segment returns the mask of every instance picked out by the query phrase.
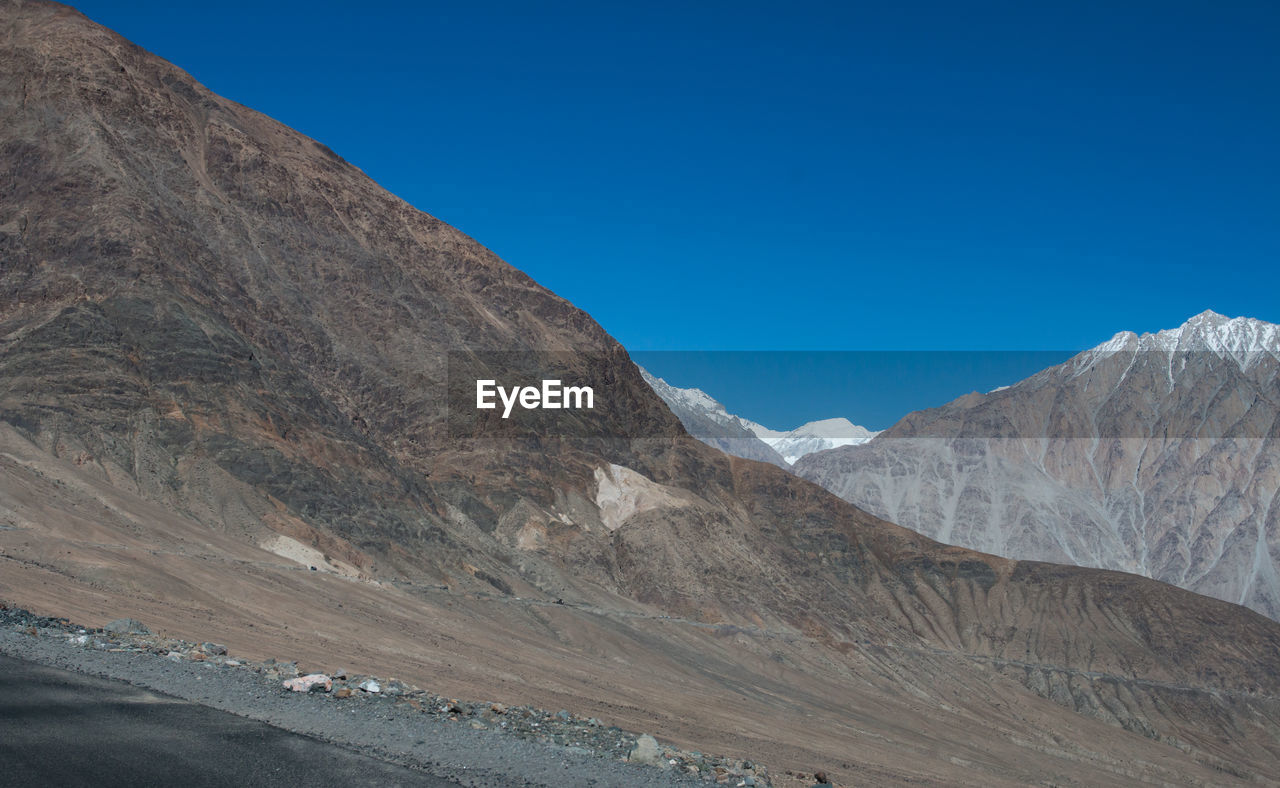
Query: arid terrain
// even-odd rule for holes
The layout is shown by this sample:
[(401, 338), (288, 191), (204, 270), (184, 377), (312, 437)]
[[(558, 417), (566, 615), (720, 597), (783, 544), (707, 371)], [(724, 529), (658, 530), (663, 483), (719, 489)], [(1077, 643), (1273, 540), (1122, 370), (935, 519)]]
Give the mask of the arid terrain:
[[(1237, 784), (1280, 781), (1280, 625), (1248, 610), (1133, 575), (1005, 559), (937, 543), (868, 514), (772, 465), (729, 457), (688, 437), (619, 346), (592, 319), (460, 233), (387, 193), (330, 150), (253, 111), (211, 94), (188, 75), (59, 4), (0, 0), (0, 597), (30, 610), (94, 626), (129, 615), (172, 637), (218, 641), (251, 658), (278, 656), (401, 678), (459, 696), (569, 710), (686, 747), (762, 761), (776, 775), (825, 769), (840, 785)], [(530, 370), (488, 351), (548, 361), (564, 379), (595, 384), (600, 402), (592, 413), (521, 425), (451, 422), (448, 393), (463, 369), (506, 380)]]

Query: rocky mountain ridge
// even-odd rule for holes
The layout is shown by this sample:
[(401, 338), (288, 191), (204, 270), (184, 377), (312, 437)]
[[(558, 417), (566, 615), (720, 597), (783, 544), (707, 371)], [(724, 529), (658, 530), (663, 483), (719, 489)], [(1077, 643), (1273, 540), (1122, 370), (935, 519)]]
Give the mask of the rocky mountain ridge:
[(785, 468), (790, 464), (752, 429), (754, 425), (746, 419), (728, 413), (723, 404), (698, 388), (677, 388), (640, 367), (641, 374), (645, 381), (679, 419), (689, 434), (707, 444), (734, 456), (766, 462)]
[(940, 408), (910, 414), (868, 446), (811, 456), (797, 465), (796, 472), (827, 487), (856, 505), (945, 541), (1023, 559), (1048, 560), (1134, 572), (1251, 607), (1273, 618), (1280, 616), (1280, 515), (1274, 500), (1280, 485), (1278, 447), (1280, 327), (1245, 318), (1231, 319), (1206, 311), (1177, 328), (1139, 336), (1129, 331), (1010, 387), (984, 395), (970, 395)]
[(1280, 353), (1280, 326), (1247, 317), (1228, 318), (1209, 309), (1190, 318), (1182, 326), (1140, 335), (1125, 330), (1093, 349), (1095, 354), (1103, 354), (1127, 350), (1177, 352), (1204, 351), (1231, 358), (1244, 367), (1256, 360), (1257, 356), (1268, 355), (1274, 358)]

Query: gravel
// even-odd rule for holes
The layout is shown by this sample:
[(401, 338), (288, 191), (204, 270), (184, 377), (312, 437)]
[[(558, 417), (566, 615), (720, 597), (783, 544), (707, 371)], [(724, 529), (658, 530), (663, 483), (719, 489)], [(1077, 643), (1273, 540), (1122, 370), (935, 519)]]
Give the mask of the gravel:
[(300, 675), (297, 663), (272, 660), (253, 662), (236, 658), (218, 644), (186, 642), (154, 635), (79, 627), (64, 619), (44, 618), (0, 604), (0, 653), (41, 664), (119, 680), (312, 737), (363, 754), (473, 786), (641, 786), (769, 784), (766, 771), (760, 766), (657, 745), (655, 753), (651, 737), (644, 736), (643, 760), (658, 766), (625, 761), (642, 737), (568, 712), (447, 698), (398, 681), (337, 671), (324, 677), (332, 683), (329, 691), (294, 692), (283, 683)]

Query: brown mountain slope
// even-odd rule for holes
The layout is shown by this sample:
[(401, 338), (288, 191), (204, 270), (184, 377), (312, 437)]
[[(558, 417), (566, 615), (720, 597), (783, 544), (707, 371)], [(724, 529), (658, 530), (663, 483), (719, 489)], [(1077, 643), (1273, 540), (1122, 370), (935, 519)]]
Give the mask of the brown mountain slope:
[[(587, 708), (685, 743), (765, 758), (786, 769), (829, 765), (846, 779), (1014, 785), (1068, 775), (1089, 784), (1149, 779), (1205, 783), (1280, 776), (1280, 627), (1250, 612), (1132, 576), (1008, 560), (941, 545), (870, 516), (772, 466), (731, 459), (688, 438), (618, 345), (589, 318), (459, 233), (392, 197), (322, 146), (206, 90), (182, 72), (59, 5), (0, 1), (0, 386), (0, 592), (17, 603), (94, 622), (133, 613), (181, 635), (219, 637), (245, 653), (275, 651), (400, 675), (456, 692)], [(597, 386), (597, 410), (521, 432), (482, 422), (479, 437), (452, 422), (448, 386), (478, 369), (509, 376), (512, 357), (484, 351), (514, 351), (517, 366), (535, 353), (567, 378)]]

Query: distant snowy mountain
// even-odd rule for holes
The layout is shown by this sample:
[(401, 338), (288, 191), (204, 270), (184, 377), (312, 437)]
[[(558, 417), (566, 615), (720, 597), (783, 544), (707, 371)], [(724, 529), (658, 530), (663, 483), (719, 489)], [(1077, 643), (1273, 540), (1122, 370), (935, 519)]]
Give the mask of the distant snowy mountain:
[(1009, 387), (966, 396), (942, 407), (910, 413), (870, 444), (807, 456), (792, 469), (864, 509), (941, 541), (1011, 557), (1130, 571), (1244, 605), (1280, 621), (1280, 325), (1204, 312), (1176, 328), (1140, 336), (1128, 331)]
[(863, 444), (872, 439), (877, 433), (855, 424), (844, 418), (834, 418), (807, 423), (789, 432), (776, 431), (746, 420), (742, 420), (757, 437), (781, 455), (788, 464), (792, 464), (805, 455), (836, 448)]
[(677, 388), (641, 368), (641, 374), (658, 396), (663, 399), (694, 437), (735, 456), (765, 461), (787, 468), (798, 459), (813, 452), (865, 443), (877, 434), (842, 418), (827, 419), (808, 423), (790, 431), (776, 431), (744, 418), (728, 413), (724, 405), (698, 388)]
[(687, 389), (674, 387), (640, 367), (643, 378), (679, 419), (690, 434), (705, 443), (735, 456), (771, 463), (789, 469), (789, 464), (769, 444), (759, 439), (750, 427), (760, 427), (727, 412), (722, 404), (696, 387)]

